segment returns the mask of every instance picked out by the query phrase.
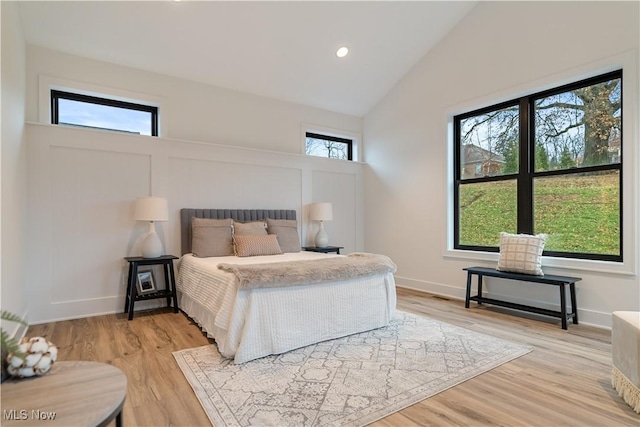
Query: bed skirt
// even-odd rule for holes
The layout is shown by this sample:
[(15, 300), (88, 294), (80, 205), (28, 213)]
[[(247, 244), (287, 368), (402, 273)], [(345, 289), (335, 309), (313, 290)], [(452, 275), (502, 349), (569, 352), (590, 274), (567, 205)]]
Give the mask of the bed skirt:
[(223, 357), (234, 358), (235, 363), (241, 363), (273, 354), (278, 354), (316, 343), (374, 329), (388, 325), (395, 311), (396, 299), (394, 276), (390, 274), (364, 278), (351, 281), (295, 287), (246, 290), (238, 290), (227, 324), (208, 308), (187, 294), (179, 291), (178, 295), (180, 308), (199, 325), (209, 338), (214, 338)]

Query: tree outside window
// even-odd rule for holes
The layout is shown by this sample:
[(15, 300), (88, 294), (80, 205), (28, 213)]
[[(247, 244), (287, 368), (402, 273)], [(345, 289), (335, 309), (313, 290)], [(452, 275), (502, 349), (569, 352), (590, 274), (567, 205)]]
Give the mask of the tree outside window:
[(306, 154), (314, 156), (332, 158), (346, 160), (352, 160), (352, 149), (353, 141), (350, 139), (318, 134), (309, 132), (307, 132), (305, 141), (306, 149)]

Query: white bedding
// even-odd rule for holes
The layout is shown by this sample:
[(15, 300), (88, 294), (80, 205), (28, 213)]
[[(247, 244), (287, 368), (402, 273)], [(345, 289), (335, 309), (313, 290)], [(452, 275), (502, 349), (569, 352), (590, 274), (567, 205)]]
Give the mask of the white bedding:
[(222, 257), (198, 258), (186, 253), (180, 260), (177, 286), (180, 308), (199, 324), (216, 341), (221, 354), (240, 363), (273, 354), (277, 354), (318, 342), (372, 329), (387, 325), (395, 311), (396, 299), (394, 279), (392, 273), (351, 280), (312, 285), (239, 290), (235, 275), (217, 269), (219, 263), (247, 264), (315, 259), (342, 256), (310, 252), (298, 252), (279, 255), (248, 257), (244, 258), (232, 256)]

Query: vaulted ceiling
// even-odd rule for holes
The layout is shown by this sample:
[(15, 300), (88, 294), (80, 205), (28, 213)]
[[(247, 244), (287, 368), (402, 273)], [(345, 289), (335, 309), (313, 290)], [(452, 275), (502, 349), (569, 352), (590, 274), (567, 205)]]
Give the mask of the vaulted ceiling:
[[(20, 2), (22, 25), (27, 43), (81, 56), (263, 96), (362, 117), (434, 46), (455, 26), (476, 3), (455, 1), (369, 2), (361, 1), (349, 2), (309, 1), (291, 2), (147, 1), (133, 2), (105, 1), (67, 2), (46, 1), (42, 2)], [(335, 53), (340, 46), (347, 46), (350, 54), (339, 59)]]

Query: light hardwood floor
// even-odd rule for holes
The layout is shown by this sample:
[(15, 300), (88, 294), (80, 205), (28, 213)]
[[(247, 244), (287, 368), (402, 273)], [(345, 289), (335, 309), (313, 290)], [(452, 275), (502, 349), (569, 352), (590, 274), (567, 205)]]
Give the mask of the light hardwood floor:
[[(592, 327), (570, 324), (568, 331), (561, 330), (558, 320), (472, 304), (472, 309), (464, 309), (464, 302), (406, 290), (398, 289), (398, 309), (429, 316), (455, 325), (534, 347), (532, 352), (372, 424), (380, 426), (640, 426), (640, 418), (617, 395), (610, 385), (611, 357), (610, 332)], [(172, 351), (205, 345), (211, 343), (184, 314), (162, 309), (148, 312), (137, 312), (133, 320), (129, 322), (123, 314), (101, 316), (32, 326), (27, 333), (31, 336), (45, 336), (59, 347), (59, 360), (92, 360), (113, 364), (124, 371), (128, 379), (128, 391), (123, 413), (124, 426), (205, 426), (210, 424), (195, 395), (174, 360)]]

